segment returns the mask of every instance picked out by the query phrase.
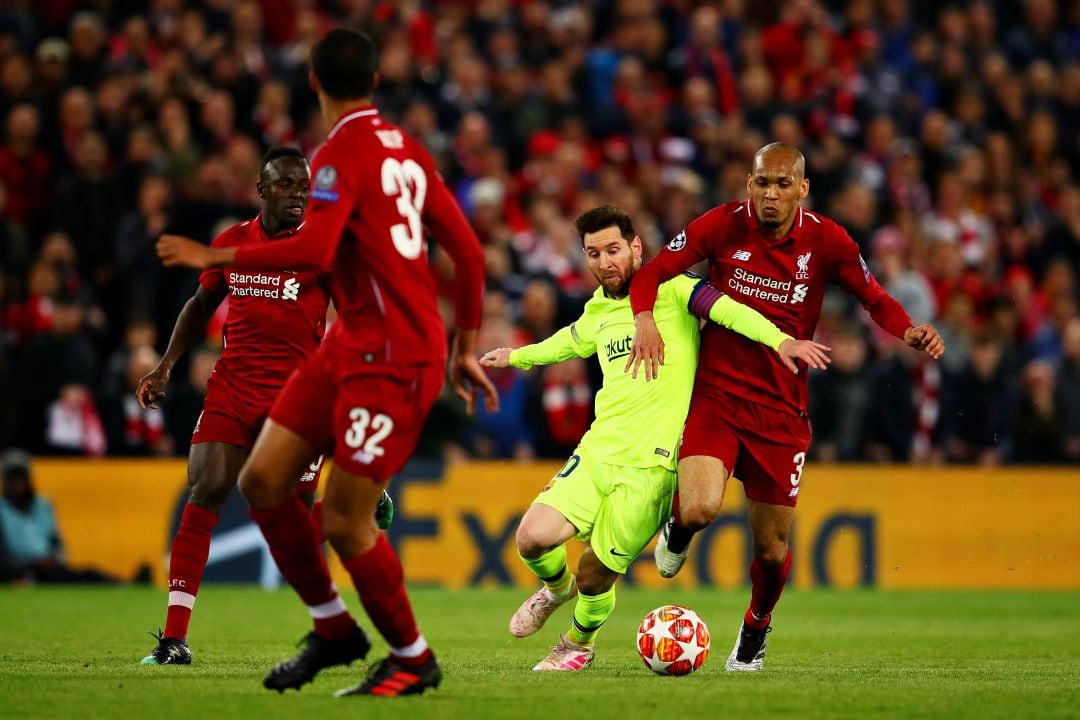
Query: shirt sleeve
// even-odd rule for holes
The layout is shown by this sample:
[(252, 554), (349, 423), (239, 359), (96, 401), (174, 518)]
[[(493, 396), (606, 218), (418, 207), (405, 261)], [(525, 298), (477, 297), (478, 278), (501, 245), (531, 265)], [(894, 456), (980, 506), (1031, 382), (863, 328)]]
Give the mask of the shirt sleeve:
[(515, 349), (510, 353), (509, 364), (516, 368), (527, 370), (535, 366), (555, 364), (574, 357), (588, 358), (596, 353), (594, 334), (585, 331), (587, 321), (587, 312), (574, 323), (561, 329), (544, 341)]
[(420, 158), (429, 180), (428, 198), (424, 206), (423, 219), (432, 237), (450, 256), (454, 264), (455, 308), (455, 325), (462, 329), (474, 329), (480, 326), (483, 304), (483, 292), (486, 272), (483, 251), (475, 233), (452, 196), (427, 153), (418, 143), (413, 142), (416, 154)]
[[(763, 344), (777, 351), (784, 341), (792, 338), (778, 328), (762, 314), (750, 307), (736, 301), (713, 286), (703, 278), (689, 284), (681, 282), (677, 286), (676, 293), (681, 305), (687, 308), (692, 315), (728, 328), (752, 340)], [(677, 279), (668, 284), (675, 285)]]
[(237, 249), (234, 266), (241, 269), (258, 270), (288, 269), (292, 270), (311, 269), (330, 270), (345, 226), (354, 206), (357, 190), (343, 171), (347, 164), (334, 160), (332, 146), (328, 144), (319, 150), (312, 163), (313, 185), (303, 224), (292, 238), (259, 245), (246, 245)]
[[(200, 273), (199, 282), (208, 291), (215, 294), (223, 293), (227, 291), (224, 269), (219, 267), (214, 267), (205, 269)], [(214, 248), (228, 247), (227, 231), (218, 235), (210, 245)]]
[(848, 293), (856, 297), (877, 324), (891, 334), (902, 339), (907, 328), (911, 327), (913, 323), (904, 308), (882, 288), (873, 276), (859, 252), (858, 246), (842, 228), (835, 226), (830, 243), (835, 249), (832, 281)]
[(657, 256), (646, 263), (635, 273), (630, 289), (631, 307), (634, 315), (644, 311), (652, 311), (655, 304), (659, 285), (685, 271), (695, 264), (709, 257), (710, 247), (708, 237), (712, 234), (708, 231), (714, 223), (714, 210), (698, 218), (692, 222), (663, 248)]

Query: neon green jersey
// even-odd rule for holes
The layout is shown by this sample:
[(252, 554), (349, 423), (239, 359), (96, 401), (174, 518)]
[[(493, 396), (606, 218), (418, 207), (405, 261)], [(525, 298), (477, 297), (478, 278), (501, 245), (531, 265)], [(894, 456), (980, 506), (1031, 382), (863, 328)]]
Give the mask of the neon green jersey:
[(761, 314), (725, 296), (697, 276), (681, 275), (660, 285), (653, 318), (665, 343), (665, 362), (656, 380), (646, 382), (643, 369), (636, 380), (624, 370), (631, 348), (635, 327), (629, 298), (611, 299), (599, 287), (586, 305), (580, 318), (545, 341), (513, 350), (509, 359), (510, 365), (524, 370), (577, 357), (597, 355), (603, 372), (603, 384), (595, 399), (595, 419), (578, 446), (593, 458), (610, 464), (633, 467), (663, 466), (674, 470), (677, 462), (676, 452), (690, 402), (699, 350), (700, 324), (698, 314), (775, 349), (788, 337)]

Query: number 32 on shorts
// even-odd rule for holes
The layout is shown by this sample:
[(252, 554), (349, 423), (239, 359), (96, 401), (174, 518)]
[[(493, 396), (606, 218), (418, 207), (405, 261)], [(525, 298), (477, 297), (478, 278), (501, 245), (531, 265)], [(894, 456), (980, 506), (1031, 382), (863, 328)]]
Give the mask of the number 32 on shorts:
[(806, 454), (805, 452), (798, 452), (793, 456), (792, 461), (794, 465), (795, 472), (790, 475), (790, 481), (791, 489), (789, 492), (789, 497), (798, 497), (800, 481), (803, 473)]
[(359, 451), (353, 455), (355, 459), (370, 463), (376, 458), (385, 455), (385, 450), (381, 444), (392, 431), (394, 427), (393, 419), (382, 413), (372, 414), (367, 408), (355, 407), (350, 410), (348, 415), (352, 423), (346, 431), (344, 437), (345, 446)]

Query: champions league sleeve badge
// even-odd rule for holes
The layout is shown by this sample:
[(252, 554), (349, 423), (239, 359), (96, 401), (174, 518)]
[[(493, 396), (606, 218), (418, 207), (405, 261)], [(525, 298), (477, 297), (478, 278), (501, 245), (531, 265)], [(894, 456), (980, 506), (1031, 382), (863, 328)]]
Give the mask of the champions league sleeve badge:
[(339, 193), (334, 189), (339, 175), (333, 166), (327, 165), (322, 167), (316, 172), (314, 185), (315, 187), (310, 194), (312, 198), (327, 202), (335, 202), (339, 200)]

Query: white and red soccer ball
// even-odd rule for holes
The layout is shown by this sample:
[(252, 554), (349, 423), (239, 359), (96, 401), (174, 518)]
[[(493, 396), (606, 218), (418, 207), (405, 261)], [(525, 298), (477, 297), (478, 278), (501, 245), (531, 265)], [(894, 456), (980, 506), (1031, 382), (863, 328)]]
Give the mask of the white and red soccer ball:
[(708, 657), (710, 645), (710, 633), (704, 621), (693, 611), (686, 607), (675, 605), (666, 605), (649, 612), (639, 625), (637, 637), (637, 649), (647, 668), (658, 674), (678, 676), (687, 675), (700, 668)]

